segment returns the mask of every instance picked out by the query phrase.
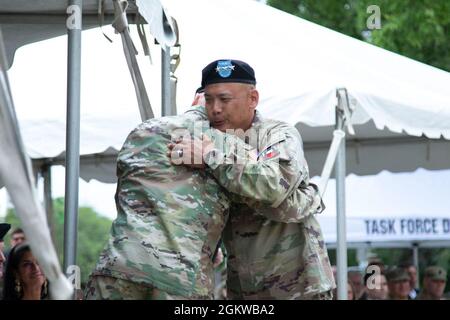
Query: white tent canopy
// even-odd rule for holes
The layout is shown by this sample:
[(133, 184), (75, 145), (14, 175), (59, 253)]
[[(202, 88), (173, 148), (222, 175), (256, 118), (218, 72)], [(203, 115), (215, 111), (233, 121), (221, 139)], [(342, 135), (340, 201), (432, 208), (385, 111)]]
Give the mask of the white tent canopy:
[[(178, 92), (179, 113), (185, 110), (200, 82), (201, 70), (207, 63), (217, 58), (231, 57), (248, 61), (255, 69), (261, 96), (259, 110), (266, 116), (297, 124), (304, 140), (307, 158), (312, 174), (319, 174), (325, 160), (332, 134), (336, 101), (336, 88), (343, 87), (347, 88), (354, 111), (352, 122), (355, 126), (356, 136), (347, 136), (347, 171), (363, 175), (376, 173), (384, 169), (397, 172), (414, 170), (419, 167), (434, 169), (450, 168), (450, 143), (443, 138), (450, 138), (450, 74), (443, 71), (362, 42), (250, 0), (214, 1), (167, 1), (163, 1), (171, 15), (177, 17), (182, 48), (182, 58), (177, 73), (179, 79)], [(100, 100), (105, 96), (100, 95), (98, 99), (82, 101), (81, 142), (81, 175), (86, 179), (94, 178), (107, 182), (115, 182), (115, 177), (110, 175), (115, 169), (97, 161), (98, 156), (91, 156), (108, 150), (101, 158), (114, 166), (114, 150), (119, 149), (127, 134), (139, 121), (134, 99), (130, 98), (125, 106), (124, 98), (119, 98), (121, 106), (108, 105), (108, 112)], [(44, 121), (21, 121), (24, 138), (33, 158), (61, 157), (64, 149), (65, 120), (56, 112)], [(160, 91), (148, 86), (153, 102)], [(106, 48), (104, 53), (90, 51), (90, 55), (101, 57), (109, 54)], [(109, 80), (112, 87), (116, 86), (117, 78)], [(101, 74), (110, 72), (93, 66)], [(129, 81), (124, 78), (120, 83), (125, 87)], [(13, 93), (16, 84), (12, 81)]]
[[(351, 122), (361, 124), (373, 119), (378, 129), (388, 127), (391, 131), (399, 133), (403, 130), (412, 135), (419, 136), (424, 132), (428, 138), (438, 138), (442, 135), (450, 140), (450, 100), (448, 92), (450, 77), (448, 73), (344, 35), (275, 9), (250, 0), (214, 1), (200, 0), (187, 2), (179, 0), (164, 1), (172, 15), (176, 16), (180, 27), (180, 40), (183, 44), (183, 61), (179, 68), (180, 86), (180, 101), (186, 101), (200, 81), (200, 70), (209, 62), (220, 57), (238, 58), (247, 61), (254, 67), (262, 98), (260, 108), (268, 115), (294, 124), (301, 122), (311, 126), (334, 125), (335, 89), (341, 87), (346, 87), (357, 110)], [(200, 18), (195, 12), (201, 12)]]

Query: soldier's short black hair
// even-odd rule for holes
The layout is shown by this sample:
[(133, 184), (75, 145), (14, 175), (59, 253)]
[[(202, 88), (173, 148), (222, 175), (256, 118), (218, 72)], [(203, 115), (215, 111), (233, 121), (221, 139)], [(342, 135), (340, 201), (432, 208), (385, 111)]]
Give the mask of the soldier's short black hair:
[(20, 233), (24, 233), (23, 228), (22, 230), (19, 226), (18, 228), (16, 228), (12, 231), (11, 235), (17, 234)]

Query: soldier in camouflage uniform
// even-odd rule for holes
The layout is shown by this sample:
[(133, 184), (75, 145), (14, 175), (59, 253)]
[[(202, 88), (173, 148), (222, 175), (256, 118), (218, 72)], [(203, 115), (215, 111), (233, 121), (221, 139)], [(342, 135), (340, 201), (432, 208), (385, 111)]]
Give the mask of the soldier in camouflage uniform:
[(98, 262), (85, 291), (85, 299), (207, 299), (212, 297), (213, 287), (211, 276), (213, 271), (212, 258), (228, 216), (229, 203), (225, 194), (214, 180), (203, 171), (173, 166), (166, 155), (167, 145), (172, 140), (175, 133), (185, 128), (192, 134), (196, 123), (204, 118), (204, 114), (194, 110), (181, 116), (167, 117), (145, 121), (130, 133), (118, 155), (117, 168), (118, 183), (115, 197), (118, 215), (112, 226), (110, 239)]
[(395, 266), (387, 270), (386, 275), (387, 282), (388, 288), (388, 300), (410, 300), (409, 293), (411, 289), (410, 286), (410, 277), (407, 271), (403, 268), (397, 267)]
[(447, 279), (447, 272), (444, 268), (437, 266), (430, 266), (425, 269), (422, 289), (418, 295), (417, 300), (446, 300), (444, 297), (444, 290), (446, 285)]
[[(256, 152), (256, 162), (239, 161), (239, 154), (232, 155), (234, 162), (218, 161), (230, 156), (221, 154), (221, 150), (212, 150), (203, 146), (205, 163), (219, 183), (231, 193), (232, 206), (230, 210), (230, 218), (224, 232), (224, 240), (228, 254), (228, 276), (227, 281), (228, 297), (234, 299), (331, 299), (335, 283), (321, 230), (314, 214), (324, 209), (319, 205), (311, 205), (311, 199), (320, 199), (318, 191), (309, 181), (308, 167), (304, 157), (301, 138), (297, 130), (284, 122), (263, 119), (255, 110), (259, 97), (254, 86), (256, 82), (253, 69), (245, 62), (234, 60), (219, 60), (213, 62), (203, 69), (202, 86), (205, 90), (206, 107), (211, 126), (224, 132), (230, 129), (246, 130), (245, 137), (247, 142)], [(191, 142), (181, 142), (181, 147), (188, 151)]]

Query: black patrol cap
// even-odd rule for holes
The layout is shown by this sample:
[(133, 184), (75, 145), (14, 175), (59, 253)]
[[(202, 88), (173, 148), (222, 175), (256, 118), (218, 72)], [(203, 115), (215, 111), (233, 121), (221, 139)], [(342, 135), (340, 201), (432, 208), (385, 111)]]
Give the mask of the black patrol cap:
[(11, 225), (7, 223), (0, 223), (0, 241), (3, 241), (4, 236), (5, 236), (10, 229), (11, 227)]
[(220, 59), (212, 62), (205, 67), (202, 71), (202, 77), (201, 88), (205, 88), (208, 84), (223, 83), (239, 83), (256, 84), (255, 72), (252, 67), (245, 62), (239, 60), (225, 59)]

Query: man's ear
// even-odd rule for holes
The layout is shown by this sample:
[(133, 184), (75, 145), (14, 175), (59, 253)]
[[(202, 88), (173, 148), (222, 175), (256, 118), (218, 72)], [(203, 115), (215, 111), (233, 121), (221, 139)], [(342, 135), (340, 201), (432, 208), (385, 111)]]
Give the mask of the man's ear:
[(257, 89), (252, 89), (250, 93), (250, 101), (251, 101), (250, 105), (252, 109), (255, 109), (257, 107), (259, 100), (259, 91), (258, 93)]

